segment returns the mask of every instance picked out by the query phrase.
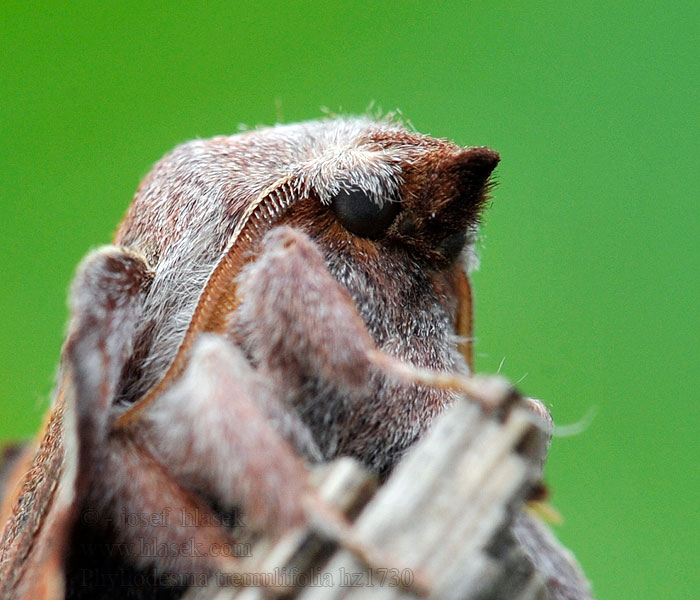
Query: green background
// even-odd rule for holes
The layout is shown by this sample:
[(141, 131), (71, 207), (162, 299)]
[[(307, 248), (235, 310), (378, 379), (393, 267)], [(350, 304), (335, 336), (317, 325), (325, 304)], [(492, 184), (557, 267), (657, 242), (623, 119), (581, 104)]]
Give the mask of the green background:
[(575, 551), (601, 598), (692, 598), (699, 590), (698, 463), (699, 287), (700, 30), (696, 3), (584, 2), (572, 9), (555, 2), (403, 2), (392, 3), (260, 3), (254, 8), (247, 4), (103, 3), (2, 3), (0, 27), (0, 170), (2, 214), (0, 221), (0, 437), (28, 435), (35, 430), (46, 405), (66, 320), (65, 295), (75, 264), (89, 248), (108, 242), (141, 177), (162, 154), (186, 139), (236, 132), (238, 126), (319, 118), (322, 107), (342, 113), (363, 113), (371, 103), (385, 110), (400, 109), (419, 131), (449, 138), (466, 145), (490, 145), (502, 153), (497, 190), (483, 230), (481, 271), (476, 275), (478, 366), (482, 372), (501, 369), (528, 393), (548, 401), (559, 424), (574, 424), (595, 407), (596, 416), (584, 433), (555, 440), (547, 470), (554, 504), (566, 517), (557, 534)]

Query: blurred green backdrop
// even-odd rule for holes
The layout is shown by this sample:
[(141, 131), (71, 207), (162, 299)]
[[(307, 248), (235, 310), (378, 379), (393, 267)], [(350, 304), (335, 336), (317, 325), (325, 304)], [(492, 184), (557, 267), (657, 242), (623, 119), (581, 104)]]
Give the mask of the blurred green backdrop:
[(487, 144), (502, 152), (495, 198), (483, 229), (482, 270), (476, 275), (478, 364), (481, 371), (501, 369), (528, 393), (549, 401), (559, 424), (575, 423), (594, 406), (598, 414), (579, 436), (555, 439), (547, 472), (554, 503), (567, 519), (557, 533), (576, 553), (601, 598), (692, 598), (698, 594), (698, 429), (700, 216), (699, 211), (700, 71), (697, 3), (584, 2), (566, 9), (564, 3), (482, 2), (310, 3), (288, 2), (177, 4), (173, 3), (21, 3), (4, 1), (0, 9), (1, 127), (0, 314), (0, 437), (25, 436), (34, 431), (46, 406), (66, 318), (65, 295), (75, 264), (89, 248), (108, 242), (139, 181), (154, 161), (180, 141), (236, 131), (240, 122), (251, 125), (319, 118), (322, 108), (362, 114), (371, 103), (385, 110), (400, 108), (418, 130), (469, 144)]

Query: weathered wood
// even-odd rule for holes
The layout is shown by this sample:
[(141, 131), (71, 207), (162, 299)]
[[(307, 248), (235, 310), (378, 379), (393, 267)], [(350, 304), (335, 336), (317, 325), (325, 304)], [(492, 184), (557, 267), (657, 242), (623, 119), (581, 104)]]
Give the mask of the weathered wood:
[[(497, 535), (507, 527), (512, 517), (512, 506), (516, 498), (521, 502), (530, 486), (539, 479), (539, 470), (530, 460), (514, 451), (528, 435), (533, 435), (535, 428), (531, 414), (520, 409), (511, 412), (503, 425), (487, 417), (475, 406), (460, 402), (441, 418), (435, 426), (404, 460), (358, 518), (356, 525), (358, 536), (386, 556), (395, 557), (400, 576), (420, 578), (428, 582), (432, 596), (444, 598), (475, 598), (491, 594), (501, 575), (500, 562), (489, 555), (488, 549)], [(363, 572), (363, 567), (349, 552), (341, 551), (333, 558), (326, 569), (333, 574)], [(393, 578), (378, 578), (376, 573), (372, 579), (366, 578), (366, 583), (385, 588), (378, 597), (399, 598), (406, 594)], [(356, 587), (341, 595), (319, 594), (317, 588), (301, 594), (301, 598), (363, 598), (372, 587)], [(530, 578), (524, 578), (523, 586), (531, 585)]]
[[(399, 463), (386, 482), (374, 492), (373, 478), (349, 458), (335, 461), (318, 473), (318, 487), (324, 499), (344, 512), (353, 523), (354, 540), (369, 551), (371, 559), (334, 544), (316, 528), (295, 531), (273, 544), (264, 538), (254, 546), (252, 559), (236, 581), (244, 586), (192, 591), (188, 600), (261, 599), (271, 597), (298, 598), (302, 600), (403, 599), (426, 595), (432, 598), (480, 600), (495, 599), (539, 600), (551, 597), (518, 536), (513, 534), (513, 526), (532, 487), (540, 481), (542, 460), (548, 439), (545, 425), (522, 401), (502, 416), (484, 413), (479, 407), (464, 400), (448, 410)], [(554, 548), (564, 562), (570, 557), (562, 548)], [(587, 598), (584, 594), (558, 597)]]

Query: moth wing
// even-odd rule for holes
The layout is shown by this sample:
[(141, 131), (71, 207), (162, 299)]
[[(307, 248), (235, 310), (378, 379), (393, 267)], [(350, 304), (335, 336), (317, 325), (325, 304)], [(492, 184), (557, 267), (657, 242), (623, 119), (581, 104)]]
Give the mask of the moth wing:
[(461, 266), (455, 269), (454, 284), (455, 294), (457, 298), (457, 308), (456, 315), (455, 330), (460, 340), (458, 347), (459, 351), (464, 357), (471, 372), (474, 373), (473, 336), (473, 300), (470, 280), (468, 275)]
[(63, 557), (76, 509), (76, 496), (75, 492), (77, 433), (74, 419), (70, 415), (72, 399), (70, 377), (64, 376), (58, 393), (36, 445), (30, 446), (14, 467), (14, 481), (8, 479), (3, 517), (4, 526), (0, 540), (0, 598), (52, 600), (63, 598), (64, 590)]

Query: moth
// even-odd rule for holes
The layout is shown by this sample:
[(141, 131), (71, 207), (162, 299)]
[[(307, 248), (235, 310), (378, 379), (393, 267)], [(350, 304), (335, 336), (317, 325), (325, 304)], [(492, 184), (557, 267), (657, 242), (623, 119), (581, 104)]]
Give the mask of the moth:
[[(319, 513), (334, 521), (309, 484), (308, 467), (341, 456), (352, 456), (382, 478), (443, 410), (465, 393), (486, 404), (490, 397), (472, 376), (472, 297), (469, 277), (480, 215), (486, 203), (498, 153), (485, 147), (462, 148), (451, 142), (415, 133), (390, 120), (335, 118), (183, 143), (159, 162), (141, 184), (111, 245), (90, 253), (79, 266), (70, 295), (71, 322), (62, 352), (57, 386), (43, 430), (33, 447), (15, 460), (6, 478), (0, 563), (0, 598), (118, 598), (129, 588), (129, 598), (178, 598), (184, 591), (180, 585), (135, 586), (139, 574), (207, 573), (237, 569), (236, 557), (203, 555), (184, 551), (189, 542), (206, 547), (231, 543), (231, 532), (222, 516), (238, 511), (253, 530), (284, 533)], [(133, 549), (144, 538), (176, 550), (163, 554), (134, 551), (119, 557), (103, 550), (113, 541)], [(166, 512), (206, 516), (207, 526), (190, 527)]]

